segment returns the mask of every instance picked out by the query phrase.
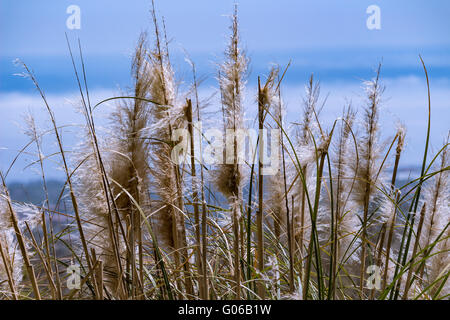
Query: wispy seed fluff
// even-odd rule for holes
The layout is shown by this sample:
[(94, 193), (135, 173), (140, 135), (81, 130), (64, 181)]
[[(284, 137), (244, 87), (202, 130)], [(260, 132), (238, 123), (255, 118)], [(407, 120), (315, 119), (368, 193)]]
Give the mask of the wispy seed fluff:
[[(231, 29), (232, 33), (229, 44), (225, 52), (225, 60), (220, 67), (220, 74), (219, 81), (222, 100), (224, 123), (224, 128), (236, 130), (245, 128), (243, 102), (243, 96), (245, 88), (248, 62), (245, 52), (240, 47), (240, 40), (238, 30), (238, 22), (236, 12), (232, 18), (232, 25)], [(218, 190), (225, 195), (234, 208), (237, 215), (240, 212), (239, 203), (242, 199), (243, 171), (242, 165), (238, 163), (237, 154), (238, 144), (243, 142), (236, 139), (231, 138), (230, 141), (226, 141), (226, 145), (231, 145), (234, 154), (230, 155), (226, 154), (224, 158), (231, 157), (234, 161), (219, 166), (215, 180)]]
[[(357, 216), (357, 206), (351, 196), (355, 181), (354, 173), (349, 169), (357, 160), (348, 156), (355, 147), (351, 134), (352, 129), (355, 118), (355, 110), (350, 106), (344, 110), (338, 138), (336, 142), (332, 144), (333, 153), (332, 163), (333, 189), (333, 209), (331, 206), (331, 201), (329, 193), (323, 193), (322, 201), (323, 205), (319, 213), (319, 230), (322, 231), (320, 235), (323, 240), (331, 242), (336, 241), (336, 258), (338, 263), (342, 263), (348, 266), (353, 265), (359, 261), (354, 251), (358, 246), (358, 241), (354, 241), (359, 228), (359, 220)], [(335, 216), (335, 239), (330, 239), (331, 233), (331, 215), (332, 209)]]
[[(448, 147), (447, 145), (441, 154), (440, 160), (440, 164), (436, 169), (441, 171), (426, 184), (423, 190), (424, 200), (426, 204), (426, 208), (422, 232), (420, 236), (420, 248), (426, 252), (431, 257), (426, 260), (425, 270), (420, 270), (421, 275), (426, 274), (429, 286), (435, 281), (437, 282), (432, 288), (432, 293), (436, 291), (442, 283), (443, 280), (437, 280), (450, 271), (450, 240), (449, 242), (450, 204), (449, 173), (448, 167), (450, 163), (448, 156)], [(450, 294), (450, 287), (448, 279), (439, 296), (445, 296)], [(436, 245), (431, 249), (431, 245), (436, 242), (440, 235), (440, 238)]]
[(148, 71), (150, 78), (148, 97), (156, 103), (150, 106), (151, 127), (148, 133), (151, 142), (150, 147), (150, 171), (153, 181), (153, 192), (156, 196), (156, 206), (153, 206), (155, 227), (158, 239), (164, 248), (174, 248), (177, 244), (180, 233), (184, 233), (181, 180), (178, 169), (171, 156), (173, 147), (171, 141), (173, 130), (187, 128), (185, 114), (185, 104), (177, 100), (177, 90), (174, 77), (174, 73), (169, 61), (167, 50), (163, 52), (157, 37), (156, 48), (147, 55)]
[[(74, 152), (74, 160), (75, 165), (81, 164), (75, 172), (74, 179), (74, 190), (78, 202), (81, 215), (84, 221), (83, 229), (88, 246), (96, 252), (97, 259), (102, 260), (104, 265), (105, 283), (111, 294), (116, 295), (119, 283), (119, 269), (117, 264), (114, 243), (112, 240), (112, 232), (117, 232), (119, 229), (119, 225), (113, 210), (111, 201), (108, 202), (105, 192), (103, 176), (93, 142), (92, 137), (86, 127), (84, 135), (81, 138), (81, 142)], [(125, 251), (124, 242), (120, 241), (120, 251), (123, 255)], [(110, 172), (107, 159), (104, 162), (106, 172)], [(101, 152), (104, 148), (102, 141), (98, 140)], [(112, 231), (110, 221), (113, 224)]]
[(140, 37), (132, 62), (132, 74), (134, 83), (132, 95), (137, 99), (121, 101), (112, 116), (112, 130), (110, 134), (110, 176), (114, 180), (113, 187), (116, 204), (127, 230), (132, 230), (127, 236), (132, 247), (136, 247), (140, 233), (141, 209), (147, 217), (149, 213), (149, 176), (150, 172), (148, 164), (150, 157), (150, 141), (148, 135), (151, 117), (150, 111), (150, 104), (146, 101), (140, 99), (150, 99), (148, 94), (152, 81), (151, 70), (146, 58), (148, 53), (146, 49), (146, 34), (142, 33)]
[[(388, 232), (395, 224), (396, 210), (396, 206), (394, 202), (395, 200), (395, 194), (392, 194), (391, 199), (387, 198), (383, 199), (381, 206), (381, 219), (386, 225)], [(403, 125), (399, 124), (397, 130), (397, 137), (396, 156), (399, 157), (403, 150), (405, 142), (406, 129)], [(392, 190), (395, 190), (395, 186), (392, 186)]]
[[(8, 201), (12, 206), (13, 210), (18, 220), (19, 226), (23, 231), (26, 228), (25, 221), (32, 231), (40, 222), (40, 212), (38, 208), (31, 204), (21, 204), (11, 202), (3, 187), (0, 185), (0, 247), (2, 252), (0, 252), (0, 298), (4, 294), (12, 291), (8, 280), (12, 280), (13, 287), (16, 294), (20, 287), (23, 276), (23, 258), (17, 240), (13, 225), (12, 215)], [(25, 244), (29, 250), (29, 243), (25, 240)]]
[(397, 127), (397, 132), (398, 140), (396, 150), (396, 154), (399, 155), (400, 155), (403, 150), (405, 146), (406, 128), (403, 124), (398, 124)]
[(375, 193), (375, 185), (379, 182), (377, 174), (380, 166), (380, 159), (383, 147), (379, 140), (379, 119), (381, 96), (385, 88), (380, 83), (380, 66), (374, 79), (364, 82), (364, 88), (367, 98), (367, 105), (364, 110), (364, 118), (362, 122), (362, 134), (359, 139), (358, 144), (358, 148), (359, 164), (352, 169), (357, 171), (357, 177), (354, 188), (353, 198), (359, 205), (363, 206), (365, 202), (373, 200)]
[[(316, 177), (315, 160), (318, 155), (316, 149), (313, 138), (318, 142), (318, 127), (317, 118), (319, 111), (317, 107), (320, 91), (319, 83), (315, 82), (312, 75), (309, 81), (305, 88), (306, 93), (303, 102), (303, 117), (300, 124), (298, 124), (295, 133), (296, 139), (295, 152), (300, 163), (298, 164), (294, 156), (294, 166), (291, 171), (291, 178), (294, 183), (295, 207), (293, 214), (293, 223), (295, 242), (296, 246), (301, 249), (307, 246), (310, 238), (311, 228), (310, 209), (308, 203), (308, 196), (312, 205), (314, 201), (316, 185)], [(306, 190), (301, 178), (301, 170), (305, 178)]]
[(288, 197), (288, 203), (290, 200), (289, 195), (286, 195), (282, 162), (282, 136), (283, 134), (281, 128), (283, 125), (284, 111), (283, 103), (280, 96), (279, 91), (274, 89), (275, 79), (278, 74), (279, 69), (272, 69), (265, 86), (262, 90), (263, 105), (265, 105), (269, 110), (271, 115), (266, 116), (267, 122), (271, 124), (272, 129), (279, 129), (278, 154), (278, 168), (275, 174), (268, 176), (268, 187), (267, 192), (268, 194), (267, 207), (273, 219), (274, 230), (273, 231), (278, 241), (282, 239), (281, 235), (286, 234), (286, 196)]
[[(240, 47), (238, 29), (237, 7), (232, 18), (231, 35), (230, 42), (225, 52), (225, 60), (220, 67), (220, 71), (219, 80), (222, 103), (224, 127), (225, 131), (232, 130), (245, 129), (243, 103), (243, 97), (248, 60), (244, 53)], [(239, 254), (240, 256), (240, 227), (239, 222), (241, 214), (241, 209), (243, 194), (243, 166), (239, 163), (238, 154), (239, 146), (242, 146), (244, 141), (234, 134), (233, 136), (227, 135), (225, 143), (224, 157), (226, 164), (219, 165), (215, 173), (214, 181), (217, 189), (226, 197), (232, 212), (231, 216), (234, 239), (234, 258), (233, 269), (235, 284), (235, 289), (236, 299), (240, 299), (240, 281), (241, 275)]]

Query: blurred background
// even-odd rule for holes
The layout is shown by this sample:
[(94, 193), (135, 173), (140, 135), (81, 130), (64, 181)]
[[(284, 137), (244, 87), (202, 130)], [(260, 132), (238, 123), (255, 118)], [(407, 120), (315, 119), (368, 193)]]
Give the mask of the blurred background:
[[(258, 75), (266, 75), (274, 62), (284, 69), (292, 61), (283, 82), (283, 98), (287, 106), (287, 120), (291, 122), (300, 121), (304, 86), (311, 74), (321, 83), (321, 101), (327, 98), (321, 117), (330, 123), (339, 116), (345, 104), (350, 101), (361, 113), (365, 102), (362, 81), (373, 77), (378, 64), (382, 62), (381, 76), (385, 89), (381, 118), (383, 138), (394, 137), (397, 123), (401, 121), (407, 128), (407, 146), (401, 161), (402, 171), (406, 176), (421, 164), (426, 134), (427, 118), (427, 88), (423, 69), (419, 59), (420, 53), (427, 66), (430, 77), (432, 110), (431, 146), (437, 152), (448, 133), (450, 114), (450, 1), (384, 0), (308, 0), (294, 1), (242, 0), (238, 4), (242, 44), (251, 60), (246, 104), (250, 110), (255, 109), (255, 87)], [(82, 117), (75, 111), (79, 96), (66, 41), (65, 32), (77, 56), (77, 40), (81, 40), (91, 100), (95, 102), (117, 95), (131, 85), (130, 69), (131, 57), (140, 32), (148, 30), (152, 42), (151, 0), (120, 1), (42, 0), (0, 0), (0, 170), (7, 174), (7, 181), (21, 197), (32, 197), (33, 183), (39, 179), (33, 148), (27, 149), (16, 159), (19, 152), (31, 140), (23, 133), (26, 129), (25, 114), (31, 111), (43, 132), (49, 125), (43, 102), (29, 79), (18, 76), (23, 70), (12, 62), (19, 57), (33, 70), (55, 113), (58, 125), (66, 126), (62, 129), (65, 149), (76, 146)], [(184, 0), (155, 1), (157, 13), (164, 18), (171, 49), (171, 58), (182, 87), (192, 82), (191, 66), (184, 60), (188, 56), (195, 62), (199, 76), (203, 79), (199, 92), (204, 98), (212, 95), (217, 89), (216, 66), (222, 59), (229, 32), (229, 16), (233, 11), (234, 1)], [(44, 152), (49, 156), (46, 160), (48, 178), (58, 181), (64, 176), (58, 168), (58, 156), (50, 156), (55, 149), (52, 137), (44, 137)], [(66, 22), (72, 16), (66, 10), (71, 4), (80, 7), (80, 29), (69, 29)], [(366, 10), (371, 4), (380, 7), (380, 29), (368, 29), (367, 21), (373, 15)], [(106, 125), (107, 105), (103, 110), (97, 111), (98, 121)], [(249, 110), (249, 119), (255, 112)]]

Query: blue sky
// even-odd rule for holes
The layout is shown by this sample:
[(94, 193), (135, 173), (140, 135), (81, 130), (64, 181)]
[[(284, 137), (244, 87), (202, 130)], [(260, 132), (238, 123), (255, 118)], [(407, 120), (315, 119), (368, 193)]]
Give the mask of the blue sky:
[[(450, 2), (443, 0), (429, 1), (407, 0), (385, 1), (368, 0), (314, 0), (292, 1), (244, 0), (238, 2), (242, 33), (246, 43), (251, 50), (283, 52), (307, 48), (312, 49), (374, 48), (383, 47), (421, 49), (430, 46), (450, 46), (450, 40), (448, 36), (449, 24)], [(78, 32), (86, 47), (86, 53), (103, 55), (128, 53), (135, 40), (136, 34), (150, 25), (150, 1), (146, 0), (122, 1), (90, 0), (38, 0), (34, 1), (16, 0), (1, 0), (0, 18), (2, 55), (59, 55), (67, 52), (64, 40), (66, 9), (71, 4), (79, 5), (82, 13), (82, 29)], [(228, 21), (224, 16), (232, 11), (233, 1), (188, 0), (165, 0), (156, 2), (157, 10), (166, 18), (168, 33), (191, 53), (220, 51), (223, 46), (223, 38), (227, 31)], [(365, 26), (367, 6), (377, 4), (381, 9), (382, 29), (378, 31), (369, 31)]]
[[(444, 0), (427, 2), (414, 0), (379, 1), (371, 0), (320, 0), (292, 1), (244, 0), (239, 2), (239, 12), (243, 42), (253, 62), (254, 71), (264, 71), (270, 62), (285, 64), (292, 58), (292, 74), (287, 81), (302, 81), (313, 71), (323, 78), (339, 76), (340, 80), (348, 80), (367, 75), (379, 61), (383, 59), (385, 76), (419, 73), (418, 53), (422, 54), (430, 68), (434, 68), (436, 76), (446, 76), (450, 70), (450, 2)], [(57, 1), (47, 0), (28, 1), (20, 0), (1, 0), (0, 5), (0, 90), (21, 90), (25, 88), (23, 83), (11, 77), (14, 70), (11, 60), (19, 56), (30, 64), (51, 90), (69, 90), (72, 78), (64, 32), (68, 32), (69, 37), (74, 43), (79, 36), (83, 44), (83, 50), (92, 76), (91, 85), (101, 87), (110, 87), (115, 84), (126, 84), (128, 79), (129, 57), (140, 31), (152, 29), (149, 12), (151, 4), (149, 0), (117, 1), (61, 0)], [(165, 0), (156, 2), (158, 12), (165, 18), (174, 58), (183, 66), (184, 50), (192, 56), (201, 70), (210, 75), (223, 49), (229, 23), (226, 15), (232, 13), (233, 1), (191, 0)], [(81, 29), (75, 31), (66, 29), (66, 8), (73, 3), (81, 8)], [(373, 3), (381, 8), (381, 30), (368, 30), (366, 26), (366, 8)]]
[[(295, 1), (243, 0), (238, 2), (243, 44), (252, 60), (249, 86), (254, 85), (257, 76), (267, 72), (271, 62), (285, 65), (292, 59), (292, 64), (285, 78), (285, 99), (292, 108), (298, 107), (306, 80), (312, 72), (321, 80), (323, 94), (331, 93), (325, 118), (335, 116), (347, 99), (353, 99), (357, 105), (361, 100), (360, 81), (371, 77), (378, 62), (383, 61), (382, 75), (388, 85), (385, 102), (391, 121), (386, 127), (391, 128), (395, 118), (402, 119), (409, 128), (411, 163), (415, 162), (421, 152), (426, 113), (426, 88), (418, 54), (422, 55), (428, 67), (432, 86), (435, 134), (432, 142), (437, 148), (449, 129), (447, 120), (450, 116), (450, 1), (386, 0), (309, 0)], [(11, 63), (14, 58), (21, 58), (34, 70), (41, 85), (54, 102), (63, 104), (77, 91), (64, 34), (66, 31), (73, 45), (81, 38), (87, 68), (89, 85), (97, 97), (101, 98), (129, 85), (130, 56), (141, 30), (152, 30), (149, 0), (118, 1), (94, 0), (34, 0), (0, 0), (0, 129), (0, 169), (4, 169), (13, 157), (15, 150), (26, 141), (15, 123), (21, 123), (21, 116), (26, 109), (40, 110), (39, 100), (29, 81), (12, 75), (21, 71)], [(209, 93), (215, 85), (215, 64), (220, 61), (228, 33), (229, 21), (227, 17), (232, 11), (234, 1), (190, 0), (156, 0), (157, 12), (165, 18), (171, 51), (179, 80), (190, 81), (189, 67), (184, 61), (185, 52), (189, 53), (199, 69), (199, 73), (207, 79), (202, 90)], [(66, 29), (67, 8), (72, 3), (81, 8), (81, 29), (75, 31)], [(381, 30), (368, 30), (366, 7), (375, 4), (381, 8)], [(60, 113), (60, 123), (73, 122), (75, 118), (66, 106)], [(18, 172), (15, 177), (27, 176)]]

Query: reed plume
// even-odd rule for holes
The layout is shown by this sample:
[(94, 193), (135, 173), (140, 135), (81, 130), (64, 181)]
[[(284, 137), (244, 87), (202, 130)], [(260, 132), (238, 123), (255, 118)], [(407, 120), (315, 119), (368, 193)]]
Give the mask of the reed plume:
[(399, 125), (397, 132), (397, 143), (395, 160), (391, 182), (391, 189), (389, 195), (390, 197), (383, 202), (381, 208), (381, 218), (384, 223), (385, 229), (387, 234), (386, 241), (384, 245), (385, 255), (382, 289), (386, 288), (388, 277), (388, 275), (392, 275), (392, 270), (390, 267), (390, 261), (391, 251), (393, 251), (392, 245), (395, 235), (398, 208), (397, 208), (400, 197), (400, 192), (395, 187), (397, 176), (397, 172), (401, 154), (405, 145), (405, 141), (406, 129), (403, 125)]
[[(18, 299), (21, 289), (24, 277), (31, 282), (33, 291), (36, 299), (40, 300), (41, 297), (36, 276), (30, 258), (30, 243), (24, 235), (22, 231), (27, 223), (31, 230), (41, 223), (41, 212), (37, 207), (31, 204), (27, 204), (13, 203), (7, 190), (3, 174), (0, 171), (0, 176), (2, 183), (0, 186), (0, 265), (0, 281), (1, 295), (8, 291), (14, 299)], [(24, 267), (25, 273), (22, 272)]]
[[(272, 69), (269, 75), (265, 85), (261, 88), (260, 78), (258, 78), (258, 126), (259, 130), (258, 141), (258, 147), (259, 153), (258, 160), (258, 208), (256, 220), (257, 233), (256, 231), (257, 245), (258, 271), (262, 274), (265, 267), (264, 250), (264, 232), (263, 228), (264, 220), (264, 177), (263, 168), (266, 163), (266, 154), (268, 151), (268, 147), (266, 147), (265, 135), (262, 133), (265, 125), (265, 119), (274, 101), (277, 97), (277, 93), (274, 89), (274, 81), (277, 74), (277, 69)], [(258, 294), (261, 299), (265, 300), (265, 287), (264, 283), (258, 283)], [(272, 149), (272, 157), (276, 151)], [(273, 166), (276, 164), (271, 161), (270, 165)], [(278, 118), (279, 120), (281, 117), (281, 113)], [(278, 148), (278, 144), (274, 147)], [(270, 145), (273, 149), (273, 144)], [(277, 142), (280, 143), (281, 139)]]
[(0, 271), (0, 288), (2, 293), (6, 298), (9, 294), (16, 300), (18, 296), (18, 287), (22, 280), (23, 275), (22, 272), (23, 260), (18, 249), (16, 240), (14, 236), (14, 230), (11, 219), (5, 193), (3, 191), (3, 187), (0, 187), (0, 252), (1, 256)]
[(318, 115), (319, 111), (317, 105), (320, 93), (320, 88), (319, 83), (314, 81), (312, 74), (305, 88), (305, 96), (303, 100), (303, 116), (295, 131), (296, 143), (296, 149), (294, 152), (298, 155), (301, 168), (294, 166), (292, 176), (292, 180), (294, 185), (295, 205), (296, 210), (293, 213), (293, 218), (294, 252), (303, 259), (304, 255), (304, 248), (309, 247), (309, 240), (311, 232), (311, 214), (307, 198), (314, 199), (315, 195), (315, 180), (316, 180), (314, 168), (316, 157), (316, 148), (314, 140), (317, 133), (318, 125)]
[(361, 293), (363, 288), (367, 255), (368, 241), (367, 243), (369, 219), (372, 215), (370, 211), (371, 209), (370, 205), (373, 200), (376, 193), (375, 185), (379, 182), (378, 170), (380, 167), (380, 161), (382, 146), (379, 141), (379, 117), (381, 96), (384, 90), (380, 82), (381, 63), (377, 70), (375, 78), (369, 81), (363, 82), (367, 97), (367, 105), (364, 110), (363, 133), (358, 143), (359, 147), (359, 161), (358, 166), (353, 169), (356, 171), (356, 179), (353, 191), (353, 199), (357, 204), (363, 208), (361, 238), (362, 244), (361, 252), (360, 287)]
[[(111, 204), (104, 191), (104, 177), (99, 167), (98, 160), (93, 150), (94, 148), (93, 142), (87, 128), (84, 135), (81, 138), (81, 142), (75, 151), (73, 162), (80, 165), (74, 176), (74, 189), (78, 201), (81, 214), (85, 222), (85, 237), (90, 249), (95, 250), (97, 258), (102, 260), (104, 264), (105, 283), (111, 295), (116, 296), (119, 294), (120, 290), (121, 273), (116, 262), (116, 249), (111, 238), (113, 232), (119, 234), (119, 227), (117, 219), (110, 210)], [(119, 246), (119, 251), (123, 258), (125, 254), (125, 246), (122, 240)]]
[(274, 119), (268, 119), (269, 124), (272, 124), (272, 129), (278, 129), (279, 133), (278, 150), (278, 168), (274, 174), (268, 176), (268, 186), (267, 190), (268, 196), (266, 201), (268, 205), (268, 210), (273, 220), (273, 231), (276, 238), (279, 243), (282, 243), (286, 241), (286, 204), (285, 197), (289, 197), (285, 190), (283, 169), (281, 165), (282, 161), (282, 137), (283, 117), (285, 112), (282, 99), (279, 93), (279, 88), (274, 88), (274, 83), (279, 71), (278, 69), (272, 69), (267, 81), (268, 85), (265, 86), (262, 91), (264, 99), (269, 107), (271, 115)]
[[(150, 213), (149, 192), (150, 184), (149, 180), (150, 170), (149, 166), (150, 154), (150, 141), (147, 136), (151, 118), (149, 102), (142, 99), (149, 99), (148, 94), (151, 84), (151, 71), (147, 61), (146, 34), (142, 33), (138, 42), (132, 63), (132, 74), (134, 81), (132, 96), (136, 99), (122, 101), (112, 115), (111, 136), (109, 143), (111, 147), (110, 160), (110, 176), (114, 183), (113, 192), (116, 204), (127, 231), (127, 240), (131, 249), (127, 259), (127, 268), (130, 272), (134, 288), (142, 287), (143, 277), (143, 228), (140, 209), (147, 217)], [(137, 251), (139, 255), (139, 262), (136, 256)], [(137, 269), (141, 270), (138, 275)]]
[[(240, 39), (238, 29), (237, 6), (232, 17), (231, 33), (230, 42), (225, 52), (225, 60), (219, 69), (221, 75), (219, 79), (224, 115), (224, 126), (227, 131), (231, 129), (235, 134), (236, 130), (245, 128), (243, 102), (243, 97), (245, 86), (248, 60), (245, 54), (240, 47)], [(239, 221), (241, 217), (241, 213), (243, 185), (243, 169), (238, 158), (238, 149), (242, 142), (238, 140), (236, 134), (231, 135), (227, 135), (226, 145), (227, 152), (225, 156), (227, 163), (219, 166), (215, 180), (217, 188), (226, 198), (231, 208), (234, 239), (234, 267), (235, 290), (236, 298), (240, 299), (241, 282), (240, 278), (240, 246), (239, 242), (240, 232), (240, 228)], [(231, 154), (227, 153), (229, 149)]]
[(353, 276), (356, 271), (355, 266), (360, 261), (357, 257), (358, 241), (355, 241), (359, 226), (359, 221), (356, 214), (357, 206), (351, 197), (355, 181), (355, 177), (352, 173), (351, 168), (359, 160), (347, 156), (356, 148), (352, 130), (356, 115), (356, 111), (350, 105), (344, 109), (341, 119), (341, 126), (339, 131), (339, 135), (336, 142), (332, 143), (332, 170), (331, 175), (333, 178), (328, 184), (328, 188), (332, 194), (324, 193), (321, 200), (322, 204), (319, 214), (318, 222), (318, 226), (321, 242), (327, 253), (323, 255), (326, 265), (329, 269), (331, 295), (334, 299), (339, 292), (347, 292), (344, 294), (352, 294), (344, 288), (350, 286)]
[[(154, 219), (155, 231), (162, 247), (173, 252), (176, 264), (183, 267), (186, 273), (189, 269), (186, 228), (185, 224), (182, 173), (179, 166), (172, 157), (173, 148), (176, 143), (172, 142), (174, 130), (187, 129), (186, 106), (185, 102), (180, 102), (177, 97), (177, 87), (174, 72), (170, 63), (167, 41), (164, 47), (161, 43), (161, 37), (154, 7), (152, 13), (155, 30), (155, 45), (153, 50), (149, 51), (147, 57), (150, 79), (148, 91), (148, 97), (154, 102), (150, 108), (151, 125), (148, 132), (151, 141), (150, 148), (150, 173), (153, 180), (152, 189), (156, 196), (154, 209), (155, 209)], [(192, 287), (190, 279), (190, 275), (186, 274), (186, 289), (188, 294), (192, 294)], [(180, 258), (180, 249), (182, 257)]]
[[(420, 236), (419, 241), (420, 248), (424, 250), (423, 257), (429, 257), (424, 264), (421, 264), (418, 271), (420, 280), (426, 273), (428, 285), (432, 285), (431, 292), (432, 295), (436, 294), (438, 288), (442, 285), (440, 295), (444, 297), (449, 294), (449, 285), (447, 280), (449, 271), (449, 234), (450, 212), (449, 170), (448, 143), (448, 137), (440, 156), (440, 163), (437, 167), (438, 173), (432, 180), (427, 183), (423, 189), (424, 201), (427, 205), (423, 226), (423, 230)], [(444, 279), (440, 278), (444, 274)]]

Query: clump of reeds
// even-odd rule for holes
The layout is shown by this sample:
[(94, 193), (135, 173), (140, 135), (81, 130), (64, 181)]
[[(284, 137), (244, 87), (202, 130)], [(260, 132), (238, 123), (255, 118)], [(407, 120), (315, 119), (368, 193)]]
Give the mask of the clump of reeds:
[[(91, 104), (81, 48), (79, 44), (82, 67), (80, 75), (69, 45), (76, 81), (81, 94), (80, 109), (85, 121), (71, 166), (54, 113), (34, 75), (26, 65), (22, 64), (42, 98), (51, 122), (51, 134), (55, 137), (66, 182), (55, 206), (50, 204), (44, 163), (48, 158), (43, 152), (42, 135), (31, 116), (27, 120), (31, 142), (17, 155), (22, 156), (30, 145), (35, 145), (38, 156), (33, 163), (39, 166), (45, 197), (42, 206), (18, 203), (11, 199), (5, 175), (0, 174), (0, 299), (230, 299), (449, 299), (449, 237), (448, 140), (431, 161), (427, 159), (430, 131), (431, 103), (429, 91), (429, 125), (421, 175), (403, 185), (397, 176), (405, 140), (405, 129), (400, 126), (386, 153), (380, 140), (379, 119), (382, 87), (379, 66), (375, 79), (364, 83), (367, 97), (360, 120), (354, 107), (346, 106), (341, 117), (328, 128), (319, 118), (319, 84), (310, 76), (299, 120), (290, 126), (284, 117), (281, 83), (288, 68), (280, 77), (278, 68), (273, 68), (263, 85), (258, 77), (257, 99), (250, 106), (258, 110), (256, 129), (275, 129), (279, 136), (272, 145), (265, 135), (259, 135), (256, 144), (250, 143), (253, 159), (251, 164), (240, 158), (245, 139), (235, 132), (252, 126), (244, 118), (244, 98), (249, 62), (240, 42), (237, 8), (231, 18), (231, 34), (218, 77), (223, 119), (223, 133), (226, 138), (224, 163), (209, 168), (201, 162), (202, 143), (215, 144), (197, 132), (193, 122), (202, 119), (194, 64), (194, 89), (182, 94), (175, 78), (175, 67), (171, 64), (165, 26), (162, 30), (153, 5), (154, 45), (149, 47), (147, 33), (141, 34), (132, 61), (133, 87), (122, 95)], [(95, 120), (95, 110), (111, 99), (116, 101), (108, 130), (97, 130)], [(63, 272), (74, 263), (81, 265), (81, 289), (66, 290)], [(380, 287), (368, 289), (367, 267), (375, 265), (381, 270)], [(269, 152), (277, 155), (278, 166), (271, 176), (265, 176), (265, 157)], [(390, 162), (392, 149), (395, 157), (390, 184), (384, 184), (386, 163)], [(69, 223), (55, 233), (54, 215), (67, 217)], [(175, 147), (180, 142), (187, 146), (180, 158)], [(186, 130), (189, 135), (176, 141), (178, 129)], [(56, 252), (62, 247), (67, 250), (64, 256)], [(195, 135), (199, 136), (200, 146), (195, 146)], [(190, 168), (178, 159), (189, 161)], [(60, 202), (69, 205), (62, 210)]]
[(424, 198), (423, 202), (426, 207), (422, 224), (422, 230), (420, 234), (417, 234), (419, 247), (422, 251), (418, 258), (423, 258), (425, 259), (416, 270), (419, 280), (422, 284), (431, 286), (430, 293), (431, 297), (446, 297), (450, 293), (447, 281), (449, 268), (449, 244), (450, 200), (448, 170), (449, 165), (448, 150), (448, 137), (440, 154), (440, 163), (436, 167), (437, 174), (427, 182), (423, 190)]

